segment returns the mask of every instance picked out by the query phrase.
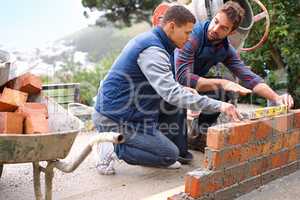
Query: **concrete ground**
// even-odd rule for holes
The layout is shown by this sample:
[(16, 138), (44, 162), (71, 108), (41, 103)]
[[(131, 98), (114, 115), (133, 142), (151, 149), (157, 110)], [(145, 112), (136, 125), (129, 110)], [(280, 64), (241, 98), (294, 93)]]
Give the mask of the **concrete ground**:
[[(200, 167), (203, 160), (203, 154), (199, 152), (193, 152), (195, 159), (191, 165), (186, 165), (179, 169), (175, 170), (155, 168), (149, 168), (138, 166), (130, 166), (123, 162), (117, 164), (117, 174), (112, 176), (104, 176), (98, 174), (94, 166), (94, 156), (90, 155), (73, 173), (68, 174), (55, 170), (55, 175), (53, 183), (53, 199), (58, 200), (122, 200), (157, 199), (161, 200), (178, 193), (184, 191), (184, 177), (186, 173)], [(32, 165), (28, 163), (26, 164), (19, 164), (5, 165), (3, 174), (0, 180), (0, 200), (34, 200)], [(250, 193), (238, 198), (240, 200), (295, 200), (300, 199), (300, 170), (298, 172), (276, 180)], [(70, 159), (76, 156), (96, 133), (82, 133), (78, 135), (67, 159)]]
[[(130, 166), (123, 162), (117, 164), (117, 174), (113, 176), (107, 176), (99, 175), (94, 167), (94, 158), (91, 154), (73, 173), (67, 174), (56, 170), (54, 180), (53, 199), (68, 200), (127, 200), (150, 199), (165, 199), (173, 194), (176, 194), (184, 190), (184, 177), (185, 173), (201, 166), (203, 158), (203, 154), (199, 152), (192, 152), (195, 156), (195, 160), (192, 165), (186, 165), (181, 169), (173, 170), (153, 168), (149, 168), (137, 166)], [(31, 164), (14, 164), (4, 166), (3, 174), (0, 180), (0, 200), (34, 200), (32, 168)], [(274, 181), (250, 193), (240, 197), (239, 200), (293, 200), (300, 199), (300, 171)], [(94, 134), (79, 134), (76, 140), (67, 159), (74, 157), (78, 153)]]
[[(167, 169), (140, 167), (142, 166), (132, 166), (128, 165), (124, 162), (118, 163), (116, 168), (117, 174), (112, 176), (104, 176), (98, 174), (94, 166), (94, 155), (92, 154), (72, 173), (68, 174), (55, 170), (53, 193), (53, 199), (72, 200), (90, 200), (97, 199), (130, 200), (141, 199), (181, 186), (184, 182), (184, 177), (185, 173), (199, 167), (202, 162), (203, 154), (197, 152), (195, 155), (195, 162), (191, 165), (186, 165), (181, 169), (173, 170)], [(3, 174), (0, 180), (0, 200), (29, 200), (34, 199), (32, 168), (32, 164), (14, 164), (10, 165), (4, 165), (4, 169)], [(75, 156), (88, 142), (95, 133), (83, 134), (78, 135), (67, 158), (70, 159)]]

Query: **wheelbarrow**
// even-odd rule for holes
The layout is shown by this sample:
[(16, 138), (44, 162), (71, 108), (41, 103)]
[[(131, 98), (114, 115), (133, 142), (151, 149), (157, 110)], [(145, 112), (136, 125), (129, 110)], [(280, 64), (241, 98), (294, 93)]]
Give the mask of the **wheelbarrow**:
[[(4, 164), (25, 163), (32, 163), (33, 167), (33, 171), (34, 189), (36, 200), (40, 200), (43, 199), (42, 195), (40, 177), (42, 171), (45, 175), (45, 200), (52, 200), (52, 182), (54, 175), (54, 167), (66, 173), (72, 172), (79, 166), (92, 150), (92, 146), (100, 142), (108, 142), (119, 143), (123, 142), (123, 135), (116, 133), (102, 133), (94, 137), (86, 146), (78, 156), (69, 162), (63, 160), (68, 154), (77, 135), (80, 131), (82, 127), (82, 122), (77, 118), (51, 99), (45, 97), (43, 98), (39, 97), (39, 100), (34, 100), (37, 102), (43, 102), (48, 106), (49, 118), (49, 125), (50, 133), (40, 134), (32, 134), (28, 135), (22, 134), (0, 134), (0, 178)], [(41, 160), (47, 162), (46, 168), (40, 165)]]

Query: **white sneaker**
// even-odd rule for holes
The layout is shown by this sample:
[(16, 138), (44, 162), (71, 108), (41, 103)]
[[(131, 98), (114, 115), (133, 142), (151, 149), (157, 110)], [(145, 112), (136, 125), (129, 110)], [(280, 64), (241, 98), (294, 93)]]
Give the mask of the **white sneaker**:
[(171, 165), (166, 168), (170, 169), (177, 169), (181, 168), (181, 163), (177, 161)]
[(102, 143), (98, 144), (97, 149), (97, 161), (96, 168), (99, 174), (106, 175), (111, 175), (115, 174), (115, 170), (114, 166), (116, 159), (117, 161), (117, 156), (114, 151), (114, 147), (112, 143), (106, 142), (104, 143)]

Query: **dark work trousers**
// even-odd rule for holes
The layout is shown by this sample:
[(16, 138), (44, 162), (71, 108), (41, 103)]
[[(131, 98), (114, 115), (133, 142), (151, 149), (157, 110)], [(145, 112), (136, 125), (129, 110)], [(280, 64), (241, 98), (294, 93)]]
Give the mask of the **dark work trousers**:
[[(180, 156), (184, 156), (188, 150), (188, 145), (191, 149), (203, 151), (206, 145), (206, 137), (207, 129), (214, 124), (217, 120), (220, 114), (220, 112), (201, 113), (198, 118), (194, 119), (192, 123), (192, 127), (189, 134), (187, 132), (187, 122), (186, 109), (182, 109), (175, 106), (171, 105), (166, 102), (162, 102), (161, 105), (159, 119), (159, 130), (167, 137), (178, 147)], [(230, 92), (226, 92), (220, 89), (220, 90), (213, 92), (200, 93), (200, 95), (206, 95), (211, 98), (227, 102), (234, 97), (234, 94)]]
[(160, 106), (159, 123), (159, 130), (177, 146), (179, 150), (179, 156), (185, 157), (185, 153), (186, 154), (188, 150), (187, 135), (187, 128), (186, 113), (186, 109), (182, 109), (172, 105), (164, 101), (162, 101)]

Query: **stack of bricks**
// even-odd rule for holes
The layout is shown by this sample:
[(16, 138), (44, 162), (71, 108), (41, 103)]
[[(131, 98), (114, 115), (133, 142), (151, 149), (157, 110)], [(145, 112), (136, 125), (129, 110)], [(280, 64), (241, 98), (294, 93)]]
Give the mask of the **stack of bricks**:
[(48, 132), (48, 115), (47, 106), (41, 103), (27, 102), (30, 95), (36, 95), (40, 93), (42, 89), (42, 83), (39, 77), (29, 73), (28, 73), (8, 82), (2, 89), (2, 93), (0, 97), (0, 134), (23, 134), (44, 133)]
[[(185, 180), (185, 194), (191, 199), (211, 199), (220, 200), (233, 199), (241, 195), (249, 192), (273, 180), (294, 172), (300, 169), (300, 110), (293, 110), (286, 114), (270, 118), (266, 118), (252, 121), (236, 123), (230, 123), (209, 128), (207, 138), (207, 146), (205, 150), (205, 154), (204, 169), (199, 169), (188, 173)], [(169, 200), (182, 199), (179, 194), (169, 198)]]

